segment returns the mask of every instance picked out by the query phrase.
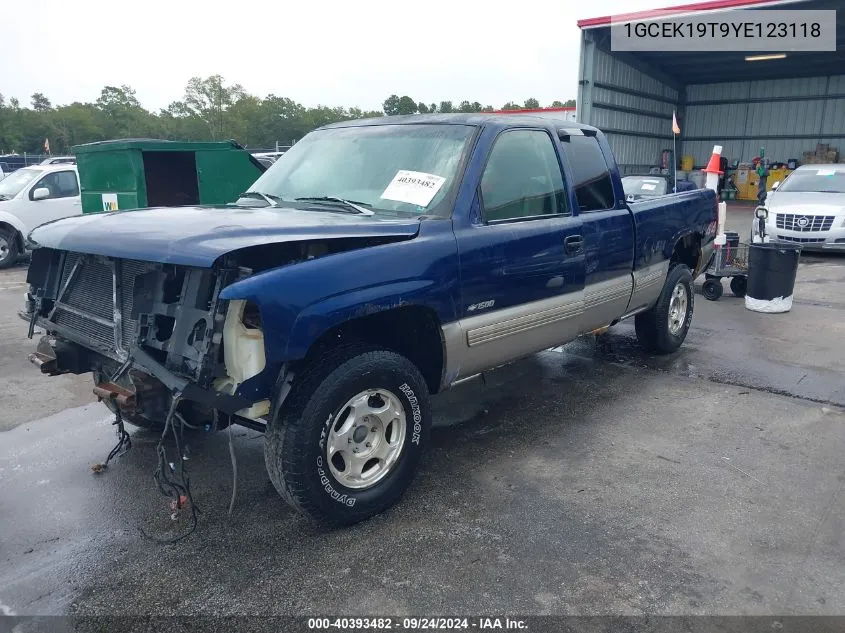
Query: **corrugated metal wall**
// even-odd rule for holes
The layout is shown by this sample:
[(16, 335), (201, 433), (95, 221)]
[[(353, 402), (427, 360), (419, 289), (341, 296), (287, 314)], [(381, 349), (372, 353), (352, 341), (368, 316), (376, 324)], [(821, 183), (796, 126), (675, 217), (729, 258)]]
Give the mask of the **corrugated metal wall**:
[(658, 164), (662, 150), (672, 148), (671, 118), (680, 96), (677, 90), (596, 47), (587, 31), (583, 33), (581, 55), (581, 79), (578, 97), (578, 121), (596, 126), (605, 132), (621, 170), (625, 173), (641, 172)]
[(687, 86), (685, 116), (682, 128), (684, 143), (678, 154), (693, 154), (697, 166), (706, 164), (714, 144), (722, 144), (722, 155), (730, 160), (751, 161), (764, 146), (766, 156), (777, 161), (785, 161), (790, 158), (801, 159), (803, 151), (813, 151), (818, 143), (825, 143), (838, 148), (841, 154), (845, 154), (845, 75), (838, 76), (693, 85)]
[(623, 173), (641, 171), (658, 163), (661, 151), (672, 147), (671, 120), (673, 108), (682, 116), (677, 149), (678, 157), (691, 153), (697, 167), (706, 165), (715, 144), (723, 145), (723, 156), (732, 161), (750, 162), (763, 146), (768, 158), (781, 162), (793, 157), (801, 161), (803, 152), (814, 150), (820, 142), (839, 149), (841, 162), (845, 162), (845, 74), (836, 76), (735, 82), (683, 86), (661, 73), (632, 61), (623, 61), (624, 54), (615, 55), (596, 45), (597, 36), (588, 28), (582, 34), (579, 76), (577, 121), (600, 127), (606, 133)]

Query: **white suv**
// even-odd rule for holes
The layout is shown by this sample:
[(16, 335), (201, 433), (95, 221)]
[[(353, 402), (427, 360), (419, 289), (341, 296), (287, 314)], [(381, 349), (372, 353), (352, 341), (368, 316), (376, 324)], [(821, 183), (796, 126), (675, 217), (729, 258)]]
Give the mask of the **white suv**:
[(82, 213), (78, 173), (75, 165), (65, 164), (31, 166), (19, 169), (7, 175), (0, 183), (0, 269), (12, 266), (26, 249), (25, 239), (31, 230), (44, 223)]
[(807, 164), (790, 173), (782, 183), (776, 182), (766, 198), (765, 205), (768, 211), (766, 232), (773, 239), (801, 244), (804, 250), (832, 250), (845, 251), (845, 164)]

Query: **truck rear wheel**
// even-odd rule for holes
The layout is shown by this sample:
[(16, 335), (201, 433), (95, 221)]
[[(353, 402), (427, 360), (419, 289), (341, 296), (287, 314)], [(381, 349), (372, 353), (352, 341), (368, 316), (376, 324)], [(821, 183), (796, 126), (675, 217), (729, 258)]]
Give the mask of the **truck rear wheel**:
[(649, 310), (640, 314), (635, 317), (635, 329), (639, 343), (649, 351), (658, 354), (668, 354), (676, 351), (686, 338), (692, 320), (694, 295), (690, 270), (685, 264), (674, 264), (670, 269), (657, 303)]
[(370, 518), (396, 503), (409, 485), (415, 473), (429, 434), (431, 417), (427, 386), (420, 372), (407, 358), (390, 351), (341, 348), (327, 354), (301, 372), (283, 405), (274, 407), (265, 437), (265, 462), (272, 483), (287, 502), (319, 523), (330, 525), (348, 525)]

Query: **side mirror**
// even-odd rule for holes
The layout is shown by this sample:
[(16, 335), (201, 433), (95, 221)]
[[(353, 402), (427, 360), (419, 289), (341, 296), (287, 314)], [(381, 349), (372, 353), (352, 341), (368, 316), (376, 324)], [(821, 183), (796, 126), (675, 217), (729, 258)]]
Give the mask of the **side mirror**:
[(775, 181), (772, 185), (771, 190), (773, 191), (777, 189), (781, 183), (779, 182), (781, 181)]
[(44, 187), (40, 187), (35, 189), (32, 193), (32, 200), (36, 201), (46, 199), (50, 197), (50, 192), (48, 188)]

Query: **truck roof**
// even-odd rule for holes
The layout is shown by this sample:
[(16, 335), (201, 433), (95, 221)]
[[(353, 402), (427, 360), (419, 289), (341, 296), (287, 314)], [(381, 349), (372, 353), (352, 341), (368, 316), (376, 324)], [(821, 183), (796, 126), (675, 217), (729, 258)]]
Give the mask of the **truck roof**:
[(487, 126), (491, 125), (504, 127), (516, 124), (523, 125), (527, 123), (544, 126), (551, 121), (567, 127), (585, 130), (598, 130), (594, 127), (573, 122), (566, 119), (561, 111), (550, 111), (531, 113), (523, 111), (514, 111), (510, 113), (457, 113), (435, 114), (397, 115), (365, 119), (349, 120), (326, 125), (317, 129), (323, 129), (379, 125), (422, 124), (428, 123), (481, 126)]
[(77, 171), (77, 167), (76, 164), (68, 163), (55, 163), (51, 164), (41, 164), (29, 165), (19, 168), (33, 171), (37, 171), (46, 173), (56, 171), (63, 171), (68, 170)]

